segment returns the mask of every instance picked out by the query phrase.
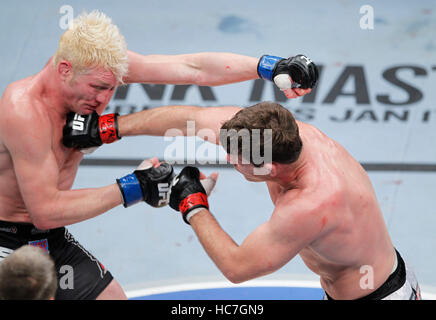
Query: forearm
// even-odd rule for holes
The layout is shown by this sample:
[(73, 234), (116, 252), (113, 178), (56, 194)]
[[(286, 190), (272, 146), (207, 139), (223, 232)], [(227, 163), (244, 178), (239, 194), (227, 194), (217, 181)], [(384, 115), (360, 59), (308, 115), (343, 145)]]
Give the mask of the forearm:
[[(118, 117), (118, 130), (121, 137), (127, 136), (146, 135), (160, 136), (171, 135), (187, 135), (187, 122), (191, 120), (196, 121), (197, 113), (203, 108), (192, 106), (168, 106), (166, 107), (160, 107)], [(177, 129), (175, 130), (167, 131), (170, 129)]]
[(190, 219), (190, 223), (204, 249), (212, 260), (227, 279), (233, 283), (237, 283), (251, 279), (255, 277), (245, 265), (250, 262), (250, 257), (244, 257), (243, 253), (237, 243), (224, 231), (210, 212), (205, 209), (195, 215)]
[[(118, 117), (118, 131), (120, 136), (150, 135), (161, 136), (177, 136), (181, 135), (188, 136), (196, 135), (204, 140), (206, 137), (209, 142), (219, 144), (219, 132), (223, 123), (232, 117), (243, 108), (234, 106), (216, 107), (178, 106), (170, 106), (151, 109), (128, 115)], [(207, 131), (208, 137), (203, 136)], [(206, 132), (202, 129), (208, 129)]]
[(46, 201), (33, 212), (30, 212), (34, 224), (41, 229), (50, 229), (68, 225), (83, 221), (97, 216), (121, 204), (122, 200), (121, 193), (116, 183), (102, 188), (82, 189), (63, 191), (59, 191)]
[(198, 71), (195, 80), (195, 84), (205, 86), (213, 86), (239, 82), (256, 79), (258, 78), (257, 70), (258, 58), (251, 57), (230, 53), (199, 53), (190, 56), (191, 63)]
[(232, 53), (225, 53), (209, 52), (180, 55), (153, 55), (145, 56), (129, 51), (129, 68), (128, 73), (124, 80), (127, 83), (184, 84), (194, 84), (202, 86), (213, 86), (255, 79), (258, 78), (257, 69), (258, 58), (251, 57)]

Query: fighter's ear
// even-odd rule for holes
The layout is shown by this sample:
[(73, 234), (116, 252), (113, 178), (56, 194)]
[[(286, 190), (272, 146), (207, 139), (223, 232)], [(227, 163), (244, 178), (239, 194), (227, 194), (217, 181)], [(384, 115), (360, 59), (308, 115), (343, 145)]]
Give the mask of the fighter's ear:
[(271, 163), (265, 163), (265, 165), (264, 165), (267, 169), (269, 172), (269, 176), (273, 178), (276, 177), (277, 173), (277, 165), (273, 162)]
[(65, 79), (66, 78), (70, 78), (73, 74), (73, 69), (71, 63), (65, 60), (62, 60), (58, 65), (57, 70), (61, 78)]

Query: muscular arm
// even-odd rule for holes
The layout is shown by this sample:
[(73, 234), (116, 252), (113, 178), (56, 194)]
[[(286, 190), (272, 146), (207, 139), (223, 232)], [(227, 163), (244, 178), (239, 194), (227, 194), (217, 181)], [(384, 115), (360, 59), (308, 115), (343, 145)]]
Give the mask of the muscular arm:
[(317, 216), (306, 211), (305, 203), (301, 207), (297, 200), (294, 204), (285, 205), (281, 204), (277, 205), (270, 220), (257, 228), (239, 245), (233, 241), (229, 235), (222, 229), (209, 211), (205, 209), (191, 218), (190, 223), (207, 253), (221, 271), (231, 282), (238, 283), (271, 273), (279, 269), (292, 259), (302, 249), (315, 239), (322, 228), (320, 220)]
[[(59, 168), (52, 146), (51, 128), (50, 121), (47, 116), (37, 112), (29, 113), (15, 111), (19, 108), (11, 107), (8, 115), (1, 116), (0, 127), (0, 134), (12, 157), (16, 176), (22, 197), (32, 221), (38, 228), (47, 229), (68, 225), (94, 217), (122, 203), (120, 192), (116, 184), (100, 188), (72, 190), (59, 190)], [(20, 130), (19, 135), (16, 130)]]
[(250, 80), (258, 78), (257, 69), (258, 58), (251, 57), (230, 53), (223, 53), (209, 52), (179, 55), (149, 55), (145, 56), (131, 51), (128, 52), (129, 64), (128, 75), (123, 80), (127, 83), (144, 83), (167, 84), (194, 84), (202, 86), (213, 86)]
[(173, 131), (174, 134), (169, 134), (168, 129), (176, 129), (184, 135), (188, 135), (187, 124), (188, 121), (194, 121), (196, 134), (202, 129), (209, 129), (215, 134), (216, 140), (209, 142), (219, 144), (219, 131), (223, 122), (231, 118), (237, 112), (242, 109), (239, 107), (207, 107), (185, 106), (165, 106), (118, 117), (118, 127), (120, 136), (150, 135), (163, 136), (167, 133), (171, 136), (176, 135), (177, 131)]

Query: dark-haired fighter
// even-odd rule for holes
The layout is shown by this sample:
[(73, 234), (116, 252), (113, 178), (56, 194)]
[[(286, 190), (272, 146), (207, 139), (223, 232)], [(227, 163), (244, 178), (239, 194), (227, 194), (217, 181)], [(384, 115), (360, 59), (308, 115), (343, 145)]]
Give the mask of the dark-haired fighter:
[[(413, 271), (406, 265), (399, 252), (395, 250), (388, 232), (370, 180), (362, 167), (342, 146), (311, 125), (296, 121), (288, 110), (275, 103), (265, 102), (245, 109), (227, 108), (199, 111), (195, 119), (200, 127), (218, 128), (219, 119), (226, 121), (220, 127), (228, 133), (221, 136), (221, 144), (226, 147), (232, 164), (248, 181), (266, 181), (275, 208), (270, 219), (255, 230), (239, 245), (223, 230), (209, 210), (207, 198), (216, 176), (208, 177), (210, 187), (203, 188), (198, 169), (194, 167), (185, 167), (177, 177), (171, 191), (170, 206), (181, 213), (185, 221), (192, 226), (205, 250), (221, 271), (230, 281), (237, 283), (269, 274), (279, 269), (299, 254), (309, 269), (319, 275), (326, 299), (420, 299), (420, 290)], [(233, 155), (231, 150), (232, 130), (234, 134), (244, 128), (250, 131), (271, 129), (272, 135), (268, 147), (262, 140), (256, 141), (255, 135), (251, 136), (252, 145), (260, 146), (260, 154), (272, 149), (272, 161), (259, 164), (252, 158), (244, 158), (244, 148), (239, 135), (235, 138), (240, 142)]]

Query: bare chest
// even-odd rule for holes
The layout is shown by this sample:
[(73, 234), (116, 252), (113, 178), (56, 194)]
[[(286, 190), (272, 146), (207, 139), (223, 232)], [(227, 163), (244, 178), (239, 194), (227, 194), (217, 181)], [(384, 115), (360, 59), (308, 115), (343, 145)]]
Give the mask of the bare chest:
[(65, 147), (62, 143), (62, 127), (59, 126), (53, 130), (52, 135), (52, 150), (58, 166), (60, 175), (61, 176), (66, 174), (71, 175), (75, 175), (79, 164), (84, 155), (81, 152), (75, 149)]

